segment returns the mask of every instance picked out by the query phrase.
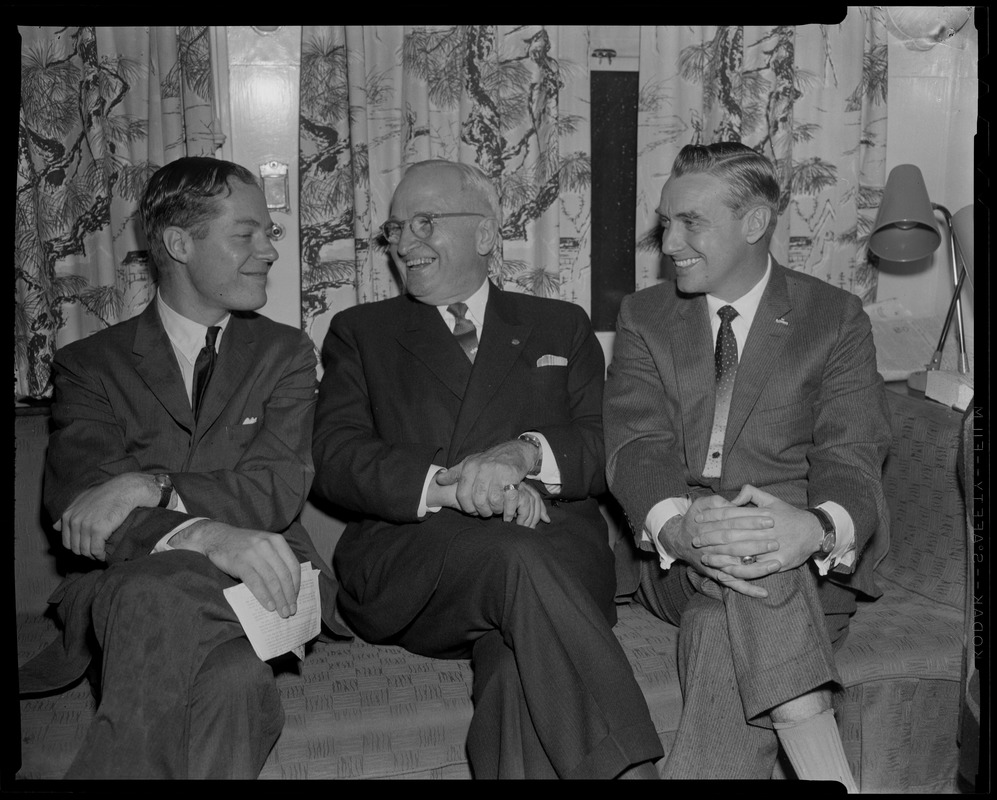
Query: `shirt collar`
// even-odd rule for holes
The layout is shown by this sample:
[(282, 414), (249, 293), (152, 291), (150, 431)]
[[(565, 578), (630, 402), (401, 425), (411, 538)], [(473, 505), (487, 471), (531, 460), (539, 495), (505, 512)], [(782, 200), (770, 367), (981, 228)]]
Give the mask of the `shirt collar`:
[[(164, 328), (173, 345), (186, 359), (192, 363), (196, 360), (196, 356), (204, 346), (208, 327), (185, 317), (167, 304), (163, 298), (161, 292), (157, 289), (157, 308)], [(220, 343), (226, 327), (231, 318), (231, 314), (226, 314), (224, 318), (215, 325), (221, 328), (218, 334), (215, 345), (216, 351), (220, 353)]]
[(728, 302), (708, 293), (706, 297), (711, 323), (715, 318), (718, 310), (725, 305), (732, 305), (738, 311), (738, 319), (742, 320), (746, 328), (750, 328), (753, 319), (770, 278), (772, 269), (772, 262), (771, 255), (769, 255), (765, 272), (760, 280), (745, 294), (733, 302)]
[[(484, 323), (485, 309), (489, 293), (489, 286), (490, 282), (486, 278), (478, 289), (469, 297), (464, 301), (468, 310), (466, 316), (470, 321), (474, 323), (479, 332), (479, 336)], [(437, 306), (438, 309), (445, 319), (449, 313), (446, 306)]]

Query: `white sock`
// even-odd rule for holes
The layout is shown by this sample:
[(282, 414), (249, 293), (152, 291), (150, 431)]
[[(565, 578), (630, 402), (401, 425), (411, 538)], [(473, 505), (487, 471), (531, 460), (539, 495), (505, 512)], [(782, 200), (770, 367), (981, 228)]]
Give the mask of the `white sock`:
[(802, 780), (827, 780), (841, 782), (849, 793), (858, 793), (857, 786), (849, 768), (832, 709), (828, 709), (798, 723), (773, 723), (777, 736), (797, 775)]

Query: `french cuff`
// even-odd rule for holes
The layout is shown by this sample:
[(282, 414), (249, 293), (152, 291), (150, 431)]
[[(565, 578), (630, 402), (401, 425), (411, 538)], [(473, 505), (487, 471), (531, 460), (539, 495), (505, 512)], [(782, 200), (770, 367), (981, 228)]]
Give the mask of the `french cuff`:
[(840, 505), (831, 501), (827, 501), (816, 506), (829, 514), (835, 526), (835, 546), (830, 555), (823, 559), (814, 559), (820, 575), (825, 575), (831, 571), (838, 573), (850, 574), (853, 570), (856, 556), (855, 533), (854, 524), (848, 512)]
[(651, 541), (659, 556), (659, 564), (662, 570), (668, 570), (677, 559), (666, 551), (658, 535), (666, 522), (674, 516), (686, 514), (692, 503), (688, 498), (672, 497), (661, 501), (651, 508), (647, 516), (641, 535), (642, 541)]
[(171, 551), (177, 549), (169, 545), (168, 542), (173, 536), (193, 523), (208, 518), (202, 517), (196, 517), (185, 521), (170, 531), (158, 541), (151, 552), (154, 553), (159, 553)]
[(427, 496), (430, 483), (435, 477), (437, 473), (446, 468), (433, 464), (428, 471), (423, 487), (417, 512), (417, 517), (421, 518), (430, 512), (434, 513), (440, 511), (442, 506), (429, 507), (427, 504)]
[(548, 441), (544, 435), (535, 431), (526, 431), (537, 438), (541, 442), (542, 462), (540, 471), (536, 478), (544, 484), (549, 494), (556, 495), (560, 493), (562, 482), (559, 467), (552, 449)]

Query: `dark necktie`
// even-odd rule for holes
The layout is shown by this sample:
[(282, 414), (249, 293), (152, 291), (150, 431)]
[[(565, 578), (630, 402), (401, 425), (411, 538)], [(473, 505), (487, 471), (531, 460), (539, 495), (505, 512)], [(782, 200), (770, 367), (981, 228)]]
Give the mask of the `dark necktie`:
[(210, 379), (216, 360), (215, 342), (218, 334), (221, 329), (218, 325), (207, 328), (205, 345), (198, 354), (194, 367), (192, 399), (192, 406), (195, 419), (197, 419), (206, 388)]
[(465, 317), (467, 310), (466, 304), (461, 302), (448, 305), (447, 309), (456, 319), (453, 333), (469, 359), (473, 364), (478, 346), (477, 332), (473, 323)]
[(704, 476), (709, 477), (719, 477), (722, 464), (722, 452), (726, 425), (738, 361), (737, 342), (730, 322), (739, 314), (732, 306), (727, 305), (720, 308), (717, 312), (721, 322), (715, 349), (715, 368), (716, 390), (714, 423), (711, 434), (710, 444)]

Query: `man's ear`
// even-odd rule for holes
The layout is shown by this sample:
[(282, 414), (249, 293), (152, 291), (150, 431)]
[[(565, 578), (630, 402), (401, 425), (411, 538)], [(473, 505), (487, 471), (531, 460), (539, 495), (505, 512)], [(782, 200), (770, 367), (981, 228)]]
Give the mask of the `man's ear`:
[(181, 263), (186, 263), (190, 255), (192, 244), (192, 239), (189, 233), (184, 229), (177, 226), (169, 226), (163, 232), (163, 243), (167, 252), (172, 259)]
[(749, 244), (756, 244), (765, 234), (767, 230), (772, 216), (772, 212), (771, 208), (765, 205), (759, 205), (750, 209), (743, 219), (743, 228), (746, 239)]
[(487, 255), (491, 253), (497, 245), (498, 239), (498, 222), (496, 218), (492, 217), (486, 217), (479, 222), (476, 233), (476, 250), (481, 255)]

